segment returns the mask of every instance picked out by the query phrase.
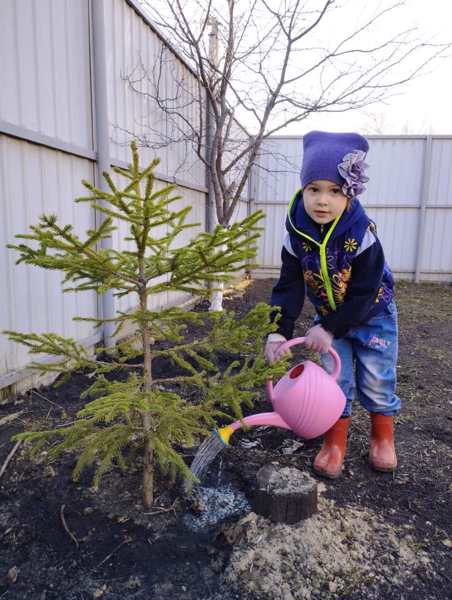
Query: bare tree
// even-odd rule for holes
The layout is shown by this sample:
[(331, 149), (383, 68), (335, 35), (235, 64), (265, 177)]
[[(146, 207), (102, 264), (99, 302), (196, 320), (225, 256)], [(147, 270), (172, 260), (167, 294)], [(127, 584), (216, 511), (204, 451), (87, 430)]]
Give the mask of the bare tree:
[[(158, 59), (151, 70), (140, 64), (127, 79), (133, 89), (141, 93), (143, 79), (152, 80), (152, 92), (146, 92), (157, 105), (167, 122), (166, 134), (150, 129), (140, 142), (157, 149), (163, 144), (189, 144), (207, 168), (210, 200), (214, 202), (217, 222), (224, 227), (228, 226), (244, 192), (252, 167), (258, 163), (262, 166), (263, 141), (292, 123), (303, 121), (312, 113), (343, 112), (368, 106), (387, 98), (405, 83), (422, 73), (427, 64), (444, 55), (451, 44), (438, 44), (419, 39), (415, 28), (403, 28), (407, 10), (403, 1), (321, 0), (142, 0), (158, 28), (191, 68), (196, 82), (196, 88), (174, 68), (174, 55), (170, 46), (163, 45)], [(169, 73), (173, 79), (170, 94), (167, 89)], [(194, 111), (198, 118), (189, 117)]]

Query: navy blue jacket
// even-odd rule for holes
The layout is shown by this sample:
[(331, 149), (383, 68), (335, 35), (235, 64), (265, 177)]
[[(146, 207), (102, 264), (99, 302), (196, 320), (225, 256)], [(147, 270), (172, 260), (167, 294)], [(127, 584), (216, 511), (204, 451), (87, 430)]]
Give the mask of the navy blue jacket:
[(286, 223), (286, 234), (282, 251), (282, 264), (280, 277), (272, 292), (271, 302), (272, 306), (280, 306), (282, 314), (278, 331), (288, 339), (292, 337), (295, 322), (303, 307), (306, 292), (316, 310), (321, 324), (336, 337), (343, 337), (352, 328), (364, 323), (372, 317), (382, 312), (393, 299), (393, 279), (391, 271), (385, 261), (383, 250), (376, 234), (375, 224), (369, 219), (357, 197), (338, 219), (324, 226), (315, 223), (305, 211), (301, 189), (293, 197), (289, 207)]

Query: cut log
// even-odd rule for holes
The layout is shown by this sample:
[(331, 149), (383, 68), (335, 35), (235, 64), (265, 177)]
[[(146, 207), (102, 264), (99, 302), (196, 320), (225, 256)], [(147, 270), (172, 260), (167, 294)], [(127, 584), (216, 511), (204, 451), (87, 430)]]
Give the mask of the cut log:
[(254, 495), (253, 503), (255, 512), (275, 522), (291, 524), (310, 517), (317, 512), (317, 482), (308, 474), (292, 467), (281, 467), (272, 463), (261, 468), (257, 474), (257, 488)]

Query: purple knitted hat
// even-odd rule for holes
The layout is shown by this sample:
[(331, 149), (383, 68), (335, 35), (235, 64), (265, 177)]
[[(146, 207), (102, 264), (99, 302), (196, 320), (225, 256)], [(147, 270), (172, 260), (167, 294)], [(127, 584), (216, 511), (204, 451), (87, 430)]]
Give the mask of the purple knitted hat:
[(317, 180), (328, 180), (336, 183), (341, 187), (344, 194), (351, 199), (365, 190), (364, 184), (369, 180), (364, 174), (364, 170), (368, 165), (363, 161), (369, 149), (368, 141), (361, 135), (354, 133), (334, 133), (318, 131), (311, 131), (303, 137), (303, 161), (301, 173), (302, 189), (311, 182)]

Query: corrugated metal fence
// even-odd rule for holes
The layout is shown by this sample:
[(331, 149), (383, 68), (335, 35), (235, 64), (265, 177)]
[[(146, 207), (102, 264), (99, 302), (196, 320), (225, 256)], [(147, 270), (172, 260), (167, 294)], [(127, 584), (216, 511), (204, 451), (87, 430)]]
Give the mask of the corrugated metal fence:
[[(142, 96), (133, 92), (125, 78), (139, 66), (151, 72), (162, 47), (169, 48), (147, 20), (134, 0), (79, 0), (72, 2), (57, 0), (32, 0), (25, 2), (2, 0), (0, 8), (0, 52), (2, 68), (0, 72), (0, 219), (0, 270), (2, 278), (0, 289), (0, 331), (8, 329), (39, 332), (50, 331), (73, 337), (90, 345), (98, 341), (101, 333), (88, 323), (72, 320), (76, 315), (95, 316), (102, 313), (95, 293), (62, 294), (60, 288), (61, 275), (21, 265), (16, 267), (14, 253), (5, 249), (6, 244), (13, 242), (15, 234), (26, 232), (42, 213), (56, 213), (61, 223), (73, 223), (76, 232), (82, 235), (94, 222), (95, 216), (86, 204), (74, 205), (73, 198), (85, 193), (80, 180), (100, 181), (98, 170), (104, 153), (107, 163), (122, 165), (129, 160), (128, 140), (148, 133), (150, 126), (164, 137), (169, 134), (165, 117), (145, 94), (151, 85), (145, 77), (140, 84)], [(204, 166), (189, 146), (174, 145), (160, 150), (159, 178), (163, 181), (176, 181), (182, 188), (181, 206), (189, 204), (193, 207), (192, 221), (200, 224), (198, 230), (205, 230), (206, 178)], [(0, 388), (11, 385), (22, 379), (28, 358), (24, 349), (0, 335)], [(170, 96), (174, 69), (185, 81), (188, 94), (196, 79), (188, 68), (170, 48), (171, 61), (163, 65), (166, 90)], [(169, 293), (154, 299), (154, 307), (183, 301), (184, 295)], [(194, 124), (199, 117), (193, 102), (187, 101), (186, 116)], [(123, 298), (116, 306), (124, 310), (136, 302), (135, 298)], [(155, 156), (155, 151), (143, 149), (141, 156), (144, 163)], [(119, 231), (113, 243), (119, 247), (121, 235)], [(106, 126), (103, 131), (101, 125), (106, 116)]]
[[(361, 199), (370, 217), (375, 220), (387, 259), (397, 277), (425, 281), (452, 281), (452, 144), (452, 136), (414, 136), (368, 136), (370, 147), (368, 158), (370, 180)], [(302, 157), (302, 137), (275, 137), (265, 143), (258, 166), (253, 172), (251, 187), (252, 209), (262, 209), (267, 214), (266, 227), (261, 239), (257, 263), (261, 266), (253, 273), (257, 277), (275, 276), (279, 270), (282, 239), (288, 201), (300, 186), (299, 175)]]

